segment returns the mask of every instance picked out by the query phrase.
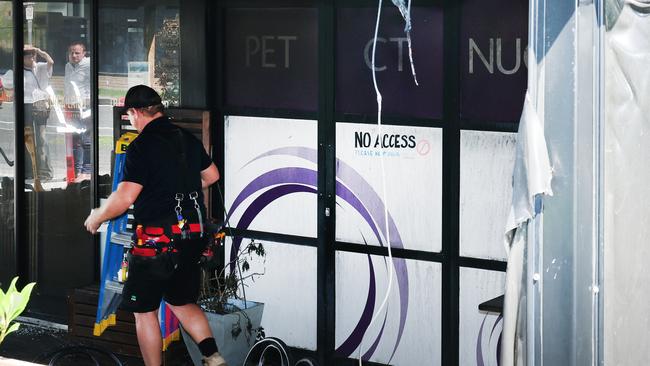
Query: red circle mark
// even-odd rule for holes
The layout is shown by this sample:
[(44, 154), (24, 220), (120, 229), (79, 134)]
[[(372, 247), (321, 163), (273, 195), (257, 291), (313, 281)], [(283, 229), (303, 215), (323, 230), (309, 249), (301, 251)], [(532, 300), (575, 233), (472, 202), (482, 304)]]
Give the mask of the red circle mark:
[(419, 141), (417, 145), (416, 150), (421, 156), (426, 155), (430, 152), (431, 148), (429, 141), (425, 139), (423, 139)]

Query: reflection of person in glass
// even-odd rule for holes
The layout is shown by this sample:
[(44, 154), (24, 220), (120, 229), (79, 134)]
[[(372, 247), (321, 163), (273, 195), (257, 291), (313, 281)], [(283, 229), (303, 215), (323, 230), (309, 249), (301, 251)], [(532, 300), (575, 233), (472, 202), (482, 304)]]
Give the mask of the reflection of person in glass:
[(72, 137), (75, 174), (78, 180), (89, 179), (91, 171), (90, 154), (92, 121), (88, 110), (90, 97), (90, 60), (86, 55), (86, 48), (84, 44), (80, 42), (73, 42), (68, 49), (68, 62), (65, 67), (64, 90), (65, 116), (67, 122), (83, 132), (75, 133)]
[(124, 105), (132, 125), (140, 134), (127, 148), (122, 179), (117, 188), (100, 208), (92, 210), (84, 224), (88, 231), (95, 233), (102, 222), (123, 214), (133, 203), (134, 207), (134, 246), (129, 250), (128, 273), (122, 293), (121, 309), (134, 312), (138, 342), (146, 365), (161, 365), (162, 339), (158, 317), (159, 303), (164, 299), (185, 329), (197, 343), (204, 358), (204, 366), (226, 366), (226, 362), (219, 353), (205, 314), (197, 304), (201, 275), (198, 261), (207, 244), (207, 234), (203, 232), (203, 219), (205, 212), (202, 189), (209, 187), (219, 179), (219, 172), (199, 140), (187, 131), (171, 123), (164, 114), (160, 96), (150, 87), (139, 85), (133, 87), (127, 92)]
[[(46, 180), (52, 178), (52, 168), (50, 164), (48, 147), (45, 137), (45, 130), (50, 110), (50, 99), (46, 89), (49, 85), (49, 80), (52, 75), (54, 61), (48, 53), (31, 45), (24, 45), (24, 97), (25, 119), (25, 138), (30, 159), (26, 159), (26, 178), (36, 174), (34, 179)], [(39, 58), (46, 62), (36, 62)]]

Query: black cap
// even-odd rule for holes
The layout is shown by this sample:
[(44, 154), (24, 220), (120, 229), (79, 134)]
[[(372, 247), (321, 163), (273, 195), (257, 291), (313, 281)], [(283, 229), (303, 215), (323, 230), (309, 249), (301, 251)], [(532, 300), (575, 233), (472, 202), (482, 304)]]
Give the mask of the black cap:
[(130, 88), (127, 92), (125, 98), (124, 107), (129, 108), (142, 108), (150, 106), (155, 105), (161, 104), (161, 99), (159, 95), (156, 91), (149, 87), (144, 85), (137, 85)]

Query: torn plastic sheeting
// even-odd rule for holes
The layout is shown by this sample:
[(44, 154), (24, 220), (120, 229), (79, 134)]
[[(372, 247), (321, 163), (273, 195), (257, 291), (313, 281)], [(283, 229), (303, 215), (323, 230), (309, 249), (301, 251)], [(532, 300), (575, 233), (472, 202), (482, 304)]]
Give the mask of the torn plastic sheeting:
[(406, 23), (404, 31), (408, 34), (411, 30), (410, 6), (410, 0), (408, 6), (407, 5), (404, 0), (392, 0), (393, 3), (399, 10)]
[(541, 195), (552, 195), (551, 183), (552, 175), (546, 142), (541, 122), (527, 91), (518, 132), (515, 161), (513, 173), (513, 192), (511, 208), (506, 226), (505, 244), (508, 255), (503, 315), (503, 324), (501, 348), (501, 366), (526, 365), (526, 325), (527, 284), (526, 280), (527, 264), (526, 259), (530, 233), (534, 232), (535, 226), (529, 230), (530, 220), (541, 211)]
[(518, 131), (515, 161), (513, 173), (513, 190), (512, 203), (506, 226), (506, 251), (509, 251), (515, 229), (523, 223), (535, 216), (535, 200), (537, 195), (547, 195), (552, 196), (551, 180), (552, 174), (544, 132), (536, 110), (532, 103), (529, 93), (527, 91)]
[(411, 69), (414, 81), (416, 85), (419, 85), (416, 74), (412, 53), (412, 44), (411, 37), (410, 33), (412, 28), (411, 18), (410, 14), (411, 0), (408, 1), (408, 5), (404, 0), (392, 0), (392, 2), (399, 10), (405, 22), (405, 26), (404, 31), (406, 33), (409, 52), (409, 57)]
[(647, 263), (650, 257), (648, 225), (650, 218), (648, 207), (650, 203), (650, 171), (648, 164), (650, 153), (647, 142), (650, 131), (650, 36), (650, 0), (614, 1), (608, 1), (608, 31), (605, 35), (605, 76), (604, 93), (605, 113), (604, 136), (604, 214), (603, 274), (603, 340), (604, 364), (635, 365), (647, 364), (650, 354), (647, 344), (648, 326), (648, 294), (645, 290), (650, 276)]

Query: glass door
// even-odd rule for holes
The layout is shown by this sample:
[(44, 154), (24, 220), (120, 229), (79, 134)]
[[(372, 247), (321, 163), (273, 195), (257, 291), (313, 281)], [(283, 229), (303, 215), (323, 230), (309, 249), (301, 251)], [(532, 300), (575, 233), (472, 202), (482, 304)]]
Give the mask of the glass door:
[(27, 267), (27, 280), (38, 282), (29, 309), (35, 316), (42, 315), (64, 321), (66, 316), (65, 290), (87, 285), (94, 281), (96, 268), (96, 250), (93, 237), (84, 230), (83, 223), (92, 206), (91, 195), (91, 174), (93, 167), (91, 153), (93, 121), (91, 113), (91, 66), (89, 48), (90, 1), (82, 0), (71, 2), (23, 2), (24, 10), (24, 110), (26, 237)]
[(13, 40), (13, 35), (12, 1), (0, 1), (0, 142), (0, 281), (0, 288), (6, 289), (9, 282), (17, 273), (17, 256), (14, 232), (14, 165), (15, 113), (13, 99), (13, 71), (14, 67)]

